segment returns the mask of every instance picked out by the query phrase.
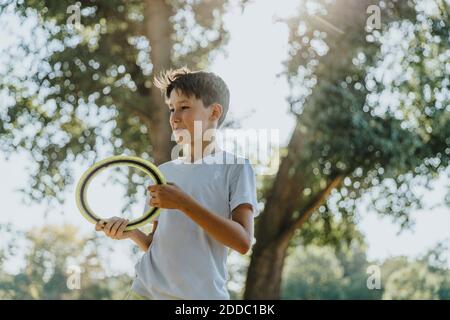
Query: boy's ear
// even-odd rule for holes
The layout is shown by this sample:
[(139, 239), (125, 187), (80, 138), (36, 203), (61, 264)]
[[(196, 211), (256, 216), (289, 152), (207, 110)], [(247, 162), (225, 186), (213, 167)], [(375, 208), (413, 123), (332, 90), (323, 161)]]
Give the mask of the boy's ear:
[(211, 118), (211, 120), (219, 120), (223, 112), (223, 109), (221, 104), (215, 103), (211, 105), (212, 109)]

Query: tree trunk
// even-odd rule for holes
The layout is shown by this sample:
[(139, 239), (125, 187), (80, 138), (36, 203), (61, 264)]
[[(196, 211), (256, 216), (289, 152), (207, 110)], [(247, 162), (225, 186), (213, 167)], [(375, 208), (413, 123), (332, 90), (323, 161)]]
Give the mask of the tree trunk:
[[(153, 68), (152, 72), (155, 77), (162, 71), (169, 69), (171, 67), (172, 45), (172, 26), (170, 20), (172, 13), (172, 8), (166, 0), (147, 0), (145, 11), (145, 33), (150, 45), (150, 57)], [(153, 148), (150, 153), (153, 157), (153, 161), (158, 165), (170, 160), (172, 148), (176, 144), (171, 141), (171, 130), (169, 122), (169, 113), (165, 101), (158, 88), (152, 85), (150, 89), (150, 95), (149, 108), (151, 108), (151, 114), (148, 120), (149, 124), (149, 137)]]
[[(280, 299), (281, 275), (287, 248), (290, 240), (296, 232), (327, 199), (332, 190), (340, 186), (346, 174), (352, 172), (337, 172), (332, 176), (327, 177), (327, 186), (315, 195), (306, 203), (299, 203), (300, 196), (307, 184), (302, 174), (306, 168), (299, 168), (298, 159), (302, 156), (303, 146), (303, 134), (299, 120), (288, 147), (288, 154), (282, 161), (273, 184), (265, 196), (266, 205), (258, 220), (255, 233), (257, 241), (254, 247), (248, 272), (244, 299)], [(366, 8), (374, 2), (370, 0), (353, 1), (347, 0), (327, 5), (328, 14), (325, 20), (318, 20), (317, 16), (306, 15), (301, 17), (308, 20), (308, 29), (312, 32), (323, 29), (328, 33), (327, 43), (332, 51), (320, 59), (319, 65), (314, 72), (319, 82), (314, 88), (314, 92), (304, 104), (304, 110), (309, 110), (310, 116), (314, 111), (314, 98), (323, 96), (323, 91), (320, 87), (322, 81), (327, 87), (330, 82), (338, 83), (347, 76), (347, 71), (353, 64), (352, 60), (357, 47), (350, 47), (348, 43), (366, 43), (366, 32), (352, 33), (354, 26), (365, 26), (367, 17)], [(414, 19), (415, 13), (405, 1), (399, 1), (391, 10), (402, 12), (403, 16)], [(394, 15), (386, 15), (386, 19), (392, 19), (397, 20)], [(302, 121), (308, 121), (303, 111), (302, 116)], [(298, 212), (298, 216), (293, 215)]]
[(300, 195), (304, 188), (305, 180), (302, 174), (303, 170), (295, 162), (301, 155), (303, 136), (300, 125), (298, 122), (288, 146), (288, 154), (282, 160), (274, 182), (269, 192), (266, 196), (266, 205), (259, 219), (255, 235), (257, 240), (254, 247), (249, 268), (247, 272), (247, 278), (244, 299), (279, 299), (282, 279), (282, 272), (287, 249), (292, 236), (326, 200), (333, 189), (339, 186), (343, 179), (342, 175), (331, 178), (326, 187), (307, 203), (303, 205), (299, 216), (294, 219), (294, 212), (300, 210)]
[(279, 299), (282, 279), (282, 272), (289, 241), (274, 241), (269, 245), (264, 247), (261, 245), (255, 244), (254, 253), (253, 251), (251, 262), (248, 269), (246, 287), (244, 295), (244, 299)]
[[(269, 245), (272, 240), (277, 238), (281, 230), (285, 229), (290, 223), (292, 214), (299, 205), (300, 194), (303, 189), (304, 178), (301, 170), (296, 169), (300, 150), (302, 149), (303, 138), (300, 130), (300, 126), (298, 123), (288, 145), (288, 154), (282, 159), (275, 179), (271, 187), (265, 195), (266, 203), (264, 210), (260, 215), (255, 235), (256, 239), (263, 245)], [(297, 196), (292, 192), (297, 192)]]
[[(285, 255), (290, 239), (282, 238), (282, 231), (287, 229), (292, 219), (293, 212), (298, 208), (300, 195), (302, 188), (303, 180), (301, 170), (291, 171), (296, 168), (296, 160), (301, 149), (302, 145), (302, 136), (298, 122), (288, 146), (288, 154), (282, 160), (277, 175), (269, 192), (265, 196), (266, 200), (266, 205), (259, 218), (255, 234), (257, 241), (254, 247), (249, 268), (247, 272), (246, 289), (245, 287), (244, 299), (279, 299), (282, 273)], [(299, 193), (297, 197), (293, 193), (294, 190)]]

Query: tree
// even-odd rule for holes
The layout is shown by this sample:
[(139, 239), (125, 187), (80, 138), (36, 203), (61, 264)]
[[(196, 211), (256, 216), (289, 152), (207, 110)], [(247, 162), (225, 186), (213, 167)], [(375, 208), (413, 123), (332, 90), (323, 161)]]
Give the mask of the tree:
[[(88, 0), (79, 2), (34, 0), (26, 1), (6, 0), (0, 4), (1, 15), (20, 15), (22, 19), (21, 28), (29, 28), (34, 36), (30, 38), (22, 38), (7, 52), (9, 67), (0, 79), (0, 92), (10, 99), (3, 101), (0, 116), (0, 149), (8, 154), (22, 150), (30, 153), (36, 166), (31, 168), (29, 185), (23, 190), (30, 200), (39, 201), (43, 199), (64, 201), (62, 190), (74, 182), (73, 171), (73, 161), (95, 162), (99, 156), (98, 152), (107, 148), (109, 154), (122, 154), (135, 155), (154, 161), (157, 165), (170, 159), (172, 147), (170, 127), (168, 121), (169, 112), (164, 105), (164, 99), (152, 82), (153, 77), (163, 70), (186, 65), (194, 69), (207, 67), (212, 56), (220, 50), (228, 40), (228, 34), (224, 27), (223, 14), (233, 3), (241, 7), (247, 0), (226, 1), (217, 0), (167, 1), (163, 0), (103, 1)], [(129, 183), (127, 193), (131, 197), (135, 192), (137, 183)], [(130, 171), (135, 181), (143, 181), (141, 177)]]
[(344, 298), (343, 286), (347, 284), (344, 278), (344, 272), (343, 268), (335, 254), (333, 249), (329, 247), (323, 247), (309, 246), (305, 248), (299, 247), (291, 254), (287, 260), (285, 271), (285, 276), (286, 280), (283, 283), (282, 298), (287, 299), (340, 299)]
[[(288, 99), (297, 123), (276, 176), (264, 195), (264, 209), (260, 216), (256, 228), (256, 243), (253, 248), (244, 297), (248, 299), (279, 299), (282, 273), (286, 252), (292, 239), (298, 232), (303, 233), (308, 220), (314, 215), (316, 220), (323, 219), (323, 235), (330, 219), (341, 221), (345, 224), (354, 225), (357, 211), (357, 200), (366, 194), (371, 196), (372, 207), (381, 214), (391, 215), (404, 227), (410, 226), (409, 211), (422, 206), (412, 186), (426, 185), (447, 168), (450, 150), (448, 146), (449, 122), (448, 68), (441, 67), (448, 49), (450, 13), (448, 1), (427, 1), (436, 5), (432, 13), (423, 11), (424, 7), (413, 1), (302, 1), (298, 16), (286, 20), (290, 30), (289, 57), (285, 64), (287, 77), (291, 87), (291, 95)], [(366, 27), (369, 5), (379, 5), (382, 21), (380, 30)], [(400, 41), (395, 42), (390, 35), (396, 35)]]
[(366, 254), (367, 248), (366, 242), (353, 241), (348, 245), (343, 246), (342, 249), (336, 250), (336, 256), (342, 266), (344, 272), (343, 276), (345, 280), (342, 284), (341, 288), (344, 294), (344, 299), (362, 300), (381, 299), (382, 294), (382, 290), (376, 288), (368, 289), (367, 281), (369, 277), (368, 271), (370, 266), (374, 265), (373, 261), (369, 261)]
[(383, 299), (428, 299), (426, 300), (435, 299), (448, 300), (450, 296), (450, 271), (448, 267), (447, 257), (448, 253), (448, 246), (446, 241), (438, 243), (421, 257), (415, 261), (408, 263), (405, 259), (401, 260), (397, 259), (390, 259), (384, 262), (382, 268), (382, 276), (386, 279), (386, 283), (383, 295)]
[(14, 281), (14, 277), (7, 273), (5, 266), (6, 262), (12, 257), (16, 255), (17, 245), (16, 247), (17, 240), (20, 235), (18, 232), (13, 231), (12, 227), (9, 223), (4, 225), (0, 225), (0, 233), (2, 236), (2, 244), (0, 247), (0, 299), (7, 299), (12, 296), (15, 289)]
[(108, 264), (108, 259), (100, 255), (97, 249), (99, 245), (97, 238), (81, 237), (74, 226), (67, 225), (62, 226), (47, 226), (27, 232), (25, 237), (30, 245), (25, 254), (25, 266), (15, 274), (5, 274), (4, 279), (0, 279), (0, 295), (5, 299), (119, 299), (123, 298), (131, 283), (131, 278), (125, 275), (115, 276), (108, 275), (104, 267)]
[(417, 263), (396, 271), (389, 277), (384, 294), (382, 299), (408, 299), (419, 300), (417, 299), (434, 300), (439, 298), (438, 292), (440, 285), (439, 277), (434, 274), (430, 274), (426, 265)]
[[(281, 295), (282, 299), (381, 299), (384, 290), (370, 290), (367, 286), (367, 280), (369, 276), (367, 272), (369, 266), (374, 263), (367, 259), (366, 250), (366, 244), (363, 240), (353, 240), (349, 245), (344, 238), (340, 246), (336, 246), (333, 242), (326, 245), (319, 246), (314, 244), (291, 246), (288, 251), (286, 262), (286, 266), (283, 271), (283, 277)], [(358, 230), (356, 233), (362, 237)]]
[[(444, 299), (449, 299), (449, 280), (450, 272), (446, 258), (448, 250), (444, 243), (439, 243), (421, 257), (411, 260), (401, 256), (392, 257), (380, 262), (367, 260), (365, 243), (354, 242), (349, 246), (344, 243), (338, 249), (332, 244), (319, 247), (315, 245), (292, 247), (286, 260), (286, 267), (283, 272), (282, 295), (283, 299)], [(375, 265), (380, 266), (381, 288), (368, 288), (367, 281), (369, 276), (368, 267)]]

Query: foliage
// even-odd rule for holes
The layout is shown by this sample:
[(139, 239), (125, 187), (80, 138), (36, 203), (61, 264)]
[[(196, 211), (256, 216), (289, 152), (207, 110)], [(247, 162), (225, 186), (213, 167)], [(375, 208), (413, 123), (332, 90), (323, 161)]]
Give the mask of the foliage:
[[(3, 272), (0, 278), (0, 295), (2, 299), (122, 299), (131, 285), (131, 279), (128, 275), (111, 276), (105, 270), (109, 260), (98, 252), (99, 239), (79, 236), (75, 227), (68, 225), (61, 226), (51, 225), (27, 232), (25, 238), (28, 243), (24, 258), (25, 264), (17, 273), (11, 274)], [(77, 288), (76, 272), (80, 271), (80, 287)], [(70, 284), (76, 286), (69, 289)]]
[[(342, 250), (338, 253), (333, 246), (318, 247), (314, 245), (306, 246), (300, 246), (294, 249), (287, 259), (283, 277), (282, 299), (419, 299), (449, 299), (449, 284), (450, 270), (446, 261), (436, 265), (431, 256), (438, 257), (442, 260), (448, 253), (448, 249), (442, 250), (442, 244), (438, 244), (421, 258), (411, 261), (402, 256), (389, 258), (382, 262), (369, 261), (366, 256), (366, 247), (357, 242), (349, 246), (341, 246)], [(368, 269), (372, 264), (380, 266), (381, 284), (381, 289), (369, 289), (366, 284), (369, 276)]]
[[(426, 3), (436, 9), (430, 12), (424, 2), (401, 1), (397, 2), (357, 1), (305, 1), (301, 14), (286, 21), (290, 29), (289, 49), (290, 57), (285, 63), (287, 76), (291, 87), (290, 101), (292, 113), (298, 117), (298, 129), (302, 135), (302, 150), (288, 150), (298, 156), (297, 169), (304, 172), (304, 188), (301, 196), (305, 205), (314, 197), (331, 177), (341, 174), (345, 176), (344, 183), (331, 198), (335, 200), (334, 205), (324, 204), (320, 212), (324, 217), (336, 215), (351, 222), (357, 209), (357, 200), (370, 189), (373, 208), (381, 214), (389, 214), (405, 227), (410, 225), (409, 212), (422, 206), (421, 200), (413, 188), (418, 185), (427, 185), (447, 169), (450, 152), (448, 146), (449, 132), (449, 68), (443, 67), (450, 51), (449, 33), (450, 13), (448, 1), (431, 0)], [(381, 30), (365, 27), (367, 18), (366, 9), (371, 3), (381, 6)], [(325, 23), (321, 23), (324, 19), (341, 31), (330, 29)]]
[[(0, 121), (0, 150), (7, 155), (20, 150), (29, 152), (34, 165), (29, 167), (30, 182), (23, 190), (25, 196), (32, 201), (64, 202), (63, 190), (74, 182), (74, 162), (92, 164), (105, 154), (122, 154), (135, 155), (152, 160), (152, 151), (159, 147), (150, 137), (157, 135), (150, 123), (163, 106), (157, 104), (151, 94), (153, 70), (160, 68), (150, 58), (150, 52), (160, 50), (158, 42), (150, 43), (146, 33), (146, 2), (137, 0), (129, 1), (84, 1), (80, 7), (80, 25), (69, 24), (68, 8), (74, 5), (74, 1), (51, 1), (37, 0), (23, 1), (9, 0), (0, 2), (0, 15), (4, 28), (8, 26), (8, 16), (19, 16), (21, 33), (15, 34), (15, 40), (2, 59), (7, 67), (0, 78), (0, 94), (8, 98), (1, 102)], [(168, 51), (170, 67), (188, 66), (193, 69), (205, 68), (214, 54), (220, 51), (229, 38), (224, 26), (222, 16), (231, 4), (243, 5), (246, 1), (209, 1), (176, 1), (164, 2), (169, 8), (170, 21), (166, 21), (170, 29), (160, 31), (160, 35), (169, 45)], [(134, 181), (143, 181), (142, 172), (129, 177), (127, 194), (131, 197), (136, 191)], [(157, 4), (146, 1), (152, 6)]]

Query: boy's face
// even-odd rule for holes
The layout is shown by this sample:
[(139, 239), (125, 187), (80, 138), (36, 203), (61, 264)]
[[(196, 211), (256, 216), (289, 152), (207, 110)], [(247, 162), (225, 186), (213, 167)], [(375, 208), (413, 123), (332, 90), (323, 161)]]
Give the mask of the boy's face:
[[(169, 98), (168, 105), (170, 112), (170, 124), (177, 143), (180, 144), (193, 143), (197, 136), (194, 136), (194, 122), (198, 121), (201, 122), (201, 126), (202, 132), (198, 133), (199, 137), (203, 137), (203, 132), (208, 129), (215, 128), (217, 125), (217, 121), (220, 116), (220, 105), (214, 104), (207, 108), (206, 109), (201, 99), (197, 99), (193, 94), (191, 97), (184, 95), (180, 90), (172, 90)], [(190, 142), (188, 137), (190, 137)]]

